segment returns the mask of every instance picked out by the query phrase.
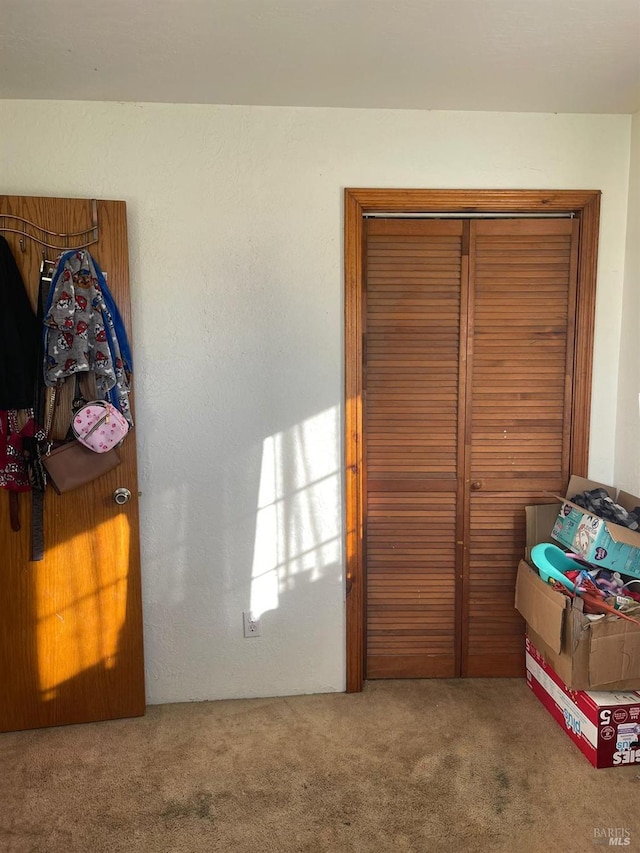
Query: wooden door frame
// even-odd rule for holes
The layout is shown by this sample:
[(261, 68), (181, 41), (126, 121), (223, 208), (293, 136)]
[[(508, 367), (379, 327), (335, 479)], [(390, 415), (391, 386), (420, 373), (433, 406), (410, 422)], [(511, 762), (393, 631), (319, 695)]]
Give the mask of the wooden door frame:
[(587, 476), (596, 285), (600, 190), (460, 190), (347, 188), (344, 192), (345, 262), (345, 487), (346, 513), (346, 674), (347, 692), (359, 692), (364, 685), (366, 602), (363, 550), (364, 502), (362, 374), (363, 354), (363, 281), (364, 263), (363, 214), (369, 212), (410, 213), (456, 213), (462, 217), (474, 213), (527, 213), (570, 212), (580, 219), (574, 371), (574, 390), (570, 466), (572, 473)]

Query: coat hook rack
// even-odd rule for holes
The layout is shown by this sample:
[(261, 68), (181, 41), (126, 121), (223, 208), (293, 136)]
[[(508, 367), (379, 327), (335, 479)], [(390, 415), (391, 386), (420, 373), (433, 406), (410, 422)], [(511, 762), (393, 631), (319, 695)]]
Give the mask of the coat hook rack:
[[(26, 252), (26, 240), (32, 240), (45, 248), (60, 252), (64, 252), (86, 248), (97, 243), (99, 239), (99, 229), (97, 207), (97, 199), (91, 199), (91, 206), (92, 226), (75, 232), (58, 232), (47, 229), (25, 218), (7, 213), (0, 213), (0, 233), (13, 233), (19, 235), (19, 245), (22, 252)], [(46, 238), (59, 238), (66, 241), (67, 245), (58, 245)], [(84, 238), (77, 243), (71, 244), (72, 238)], [(32, 229), (40, 234), (30, 233), (28, 229)], [(20, 223), (22, 227), (14, 227)]]

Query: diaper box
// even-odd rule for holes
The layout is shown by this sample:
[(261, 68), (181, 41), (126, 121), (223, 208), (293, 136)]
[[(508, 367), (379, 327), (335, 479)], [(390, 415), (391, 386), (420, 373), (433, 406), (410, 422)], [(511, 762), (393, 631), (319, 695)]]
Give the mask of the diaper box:
[(526, 642), (526, 675), (528, 686), (565, 732), (578, 747), (595, 768), (621, 767), (640, 763), (640, 693), (633, 691), (615, 691), (609, 692), (570, 690), (544, 659), (528, 636)]
[(620, 572), (636, 578), (640, 578), (640, 532), (601, 518), (573, 503), (570, 498), (582, 492), (598, 488), (604, 489), (612, 500), (630, 512), (640, 505), (640, 498), (609, 486), (572, 475), (565, 497), (560, 499), (562, 503), (551, 533), (552, 538), (593, 565)]

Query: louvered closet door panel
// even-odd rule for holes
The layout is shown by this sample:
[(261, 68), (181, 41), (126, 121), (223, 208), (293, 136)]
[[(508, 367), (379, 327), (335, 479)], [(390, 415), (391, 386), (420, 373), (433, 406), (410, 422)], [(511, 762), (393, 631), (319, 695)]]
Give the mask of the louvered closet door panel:
[(366, 509), (365, 546), (367, 574), (367, 674), (368, 678), (446, 676), (456, 675), (456, 526), (458, 522), (458, 437), (462, 222), (369, 220), (366, 229), (365, 357), (365, 421)]
[(470, 484), (469, 555), (465, 573), (464, 618), (467, 659), (463, 675), (517, 675), (523, 672), (523, 622), (513, 608), (515, 575), (524, 547), (524, 505), (549, 501), (546, 491), (558, 492), (565, 487), (568, 476), (578, 223), (568, 220), (483, 220), (471, 224), (470, 257), (470, 309), (472, 320), (468, 382), (469, 430), (468, 480)]

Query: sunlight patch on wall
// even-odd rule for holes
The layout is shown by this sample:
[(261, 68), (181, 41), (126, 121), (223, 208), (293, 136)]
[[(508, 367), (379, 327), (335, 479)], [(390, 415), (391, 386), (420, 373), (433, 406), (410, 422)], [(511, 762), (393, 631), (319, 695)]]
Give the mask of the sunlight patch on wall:
[(252, 574), (250, 607), (255, 617), (278, 607), (280, 593), (295, 589), (296, 583), (303, 577), (306, 583), (322, 579), (325, 567), (340, 562), (341, 539), (340, 534), (341, 496), (337, 449), (340, 445), (338, 407), (334, 406), (294, 426), (266, 438), (263, 445)]

